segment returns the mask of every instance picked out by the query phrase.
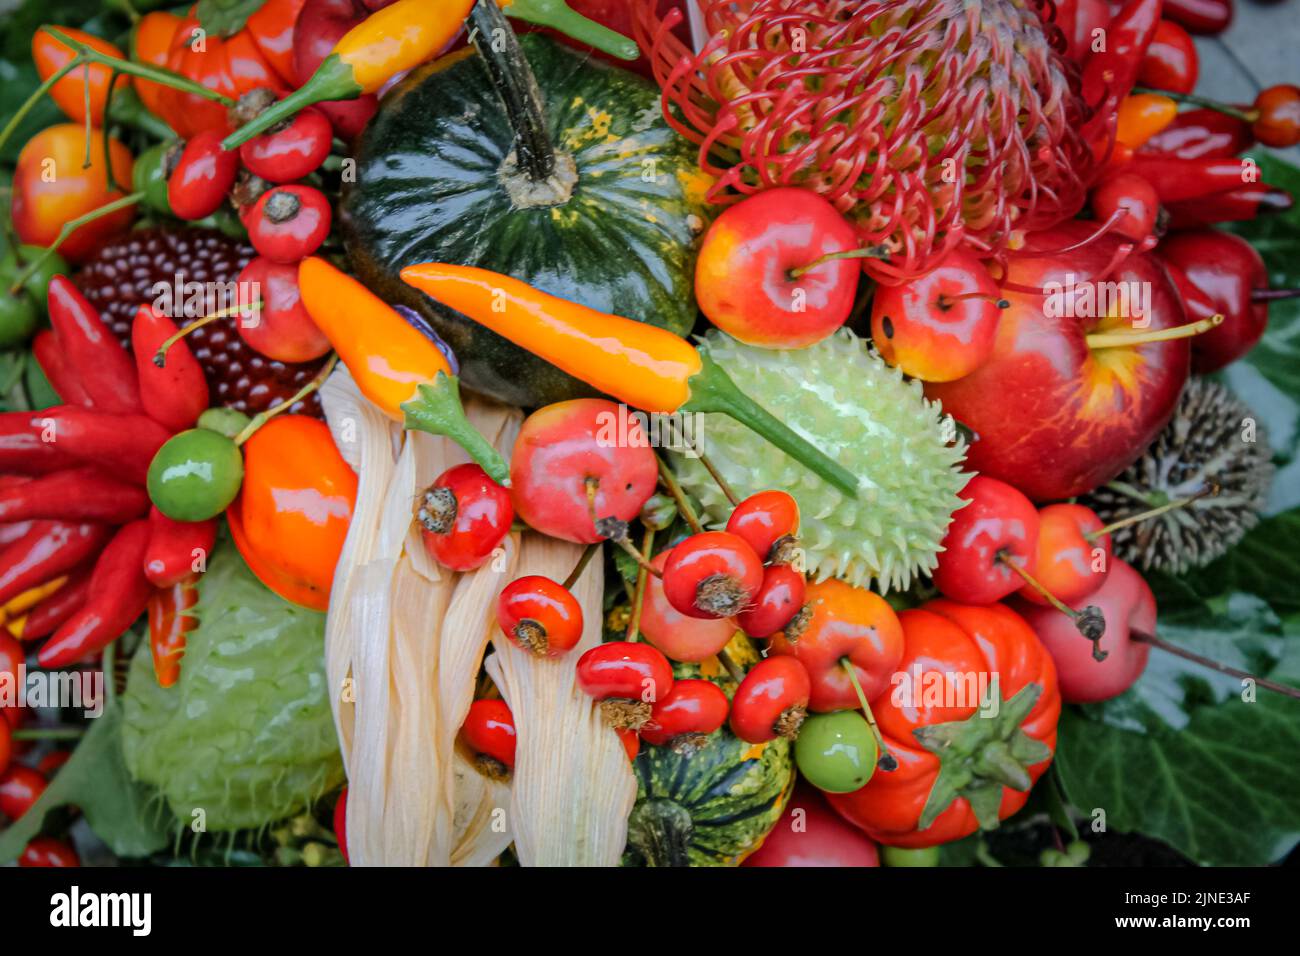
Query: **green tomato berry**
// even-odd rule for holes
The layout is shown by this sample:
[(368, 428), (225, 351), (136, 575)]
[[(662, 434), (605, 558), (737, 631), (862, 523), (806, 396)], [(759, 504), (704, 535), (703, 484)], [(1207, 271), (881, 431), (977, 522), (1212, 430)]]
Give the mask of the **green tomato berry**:
[(165, 173), (168, 152), (175, 144), (163, 142), (155, 145), (146, 150), (136, 159), (132, 174), (134, 191), (144, 193), (143, 205), (155, 212), (171, 215), (171, 209), (168, 197), (168, 185)]
[(21, 264), (15, 256), (12, 249), (8, 250), (0, 260), (0, 274), (6, 286), (0, 293), (6, 294), (15, 279), (26, 269), (29, 264), (40, 259), (40, 266), (23, 282), (23, 287), (42, 311), (48, 308), (48, 286), (52, 276), (69, 273), (69, 266), (65, 259), (57, 253), (52, 253), (46, 256), (46, 248), (33, 245), (21, 245), (19, 249)]
[(881, 852), (883, 865), (891, 867), (933, 867), (938, 866), (940, 858), (940, 847), (910, 848), (887, 846), (881, 846)]
[(164, 515), (178, 521), (203, 521), (220, 514), (238, 495), (243, 477), (242, 453), (230, 438), (207, 429), (195, 428), (175, 435), (160, 448), (150, 465), (147, 480), (148, 491), (152, 501)]
[(25, 344), (35, 332), (39, 321), (39, 312), (32, 298), (23, 292), (13, 296), (8, 295), (8, 289), (0, 290), (0, 348), (8, 348)]
[(846, 793), (858, 790), (868, 782), (875, 770), (878, 753), (875, 739), (865, 719), (857, 711), (841, 711), (814, 715), (804, 721), (795, 744), (795, 759), (801, 773), (814, 786), (829, 793)]
[(201, 413), (197, 421), (198, 427), (209, 430), (233, 439), (251, 422), (250, 417), (235, 409), (223, 407), (216, 407), (208, 409)]

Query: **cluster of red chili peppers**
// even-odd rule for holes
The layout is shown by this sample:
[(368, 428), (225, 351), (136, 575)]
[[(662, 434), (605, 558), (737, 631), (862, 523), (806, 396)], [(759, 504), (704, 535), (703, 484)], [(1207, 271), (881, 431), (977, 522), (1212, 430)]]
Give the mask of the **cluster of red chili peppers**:
[(44, 372), (66, 403), (38, 411), (0, 414), (0, 599), (9, 633), (23, 643), (46, 639), (36, 657), (41, 666), (53, 669), (91, 660), (148, 610), (151, 646), (160, 683), (168, 686), (177, 679), (185, 632), (196, 622), (185, 613), (196, 602), (194, 584), (215, 542), (217, 521), (177, 522), (152, 509), (145, 485), (151, 459), (174, 432), (191, 426), (208, 403), (208, 388), (200, 367), (182, 340), (174, 345), (164, 368), (151, 361), (159, 344), (177, 330), (171, 321), (146, 305), (139, 310), (133, 329), (136, 360), (119, 345), (97, 312), (66, 277), (56, 275), (48, 287), (51, 329), (42, 333), (48, 345), (39, 351)]

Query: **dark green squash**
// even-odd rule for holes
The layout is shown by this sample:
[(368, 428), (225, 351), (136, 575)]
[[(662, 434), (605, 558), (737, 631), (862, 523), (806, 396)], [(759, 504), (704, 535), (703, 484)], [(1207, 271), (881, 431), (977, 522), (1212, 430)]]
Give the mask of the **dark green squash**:
[[(622, 864), (634, 866), (735, 866), (756, 849), (779, 820), (795, 780), (789, 741), (780, 739), (758, 746), (741, 741), (726, 726), (710, 735), (700, 750), (679, 752), (670, 746), (654, 746), (643, 743), (633, 765), (638, 785), (637, 800), (628, 822), (628, 843)], [(676, 678), (709, 677), (731, 697), (737, 685), (713, 667), (702, 673), (700, 665), (675, 664)], [(747, 637), (733, 641), (727, 650), (743, 668), (747, 653), (758, 659)]]
[[(706, 223), (703, 196), (708, 181), (695, 165), (693, 147), (664, 124), (657, 90), (641, 77), (583, 56), (533, 33), (516, 41), (508, 26), (495, 45), (453, 54), (417, 70), (387, 96), (357, 146), (356, 182), (345, 188), (340, 218), (350, 259), (360, 278), (385, 299), (420, 311), (457, 354), (466, 386), (505, 402), (530, 407), (593, 393), (590, 388), (486, 329), (434, 303), (399, 280), (401, 267), (426, 260), (477, 266), (513, 276), (563, 298), (686, 333), (694, 323), (693, 275), (698, 239)], [(495, 4), (478, 4), (474, 20), (494, 16)]]

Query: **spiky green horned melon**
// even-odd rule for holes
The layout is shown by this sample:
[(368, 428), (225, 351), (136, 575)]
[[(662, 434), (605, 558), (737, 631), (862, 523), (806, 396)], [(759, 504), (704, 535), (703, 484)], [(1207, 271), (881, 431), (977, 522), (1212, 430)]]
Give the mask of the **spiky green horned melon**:
[[(753, 348), (713, 330), (700, 345), (749, 394), (758, 398), (770, 412), (860, 478), (858, 499), (851, 500), (778, 449), (727, 417), (710, 413), (701, 424), (695, 442), (740, 496), (775, 487), (790, 492), (800, 506), (800, 540), (807, 570), (817, 581), (835, 576), (856, 585), (876, 584), (882, 592), (907, 588), (916, 577), (932, 572), (951, 516), (964, 502), (957, 495), (970, 477), (959, 470), (966, 450), (951, 419), (923, 395), (921, 385), (884, 362), (864, 340), (845, 329), (806, 349), (787, 351)], [(676, 458), (681, 483), (701, 502), (712, 525), (723, 526), (732, 507), (697, 458)]]
[(132, 660), (124, 697), (123, 749), (130, 774), (160, 791), (174, 815), (187, 826), (201, 809), (207, 830), (222, 831), (260, 827), (298, 813), (343, 782), (343, 771), (328, 696), (323, 656), (325, 615), (287, 602), (260, 584), (228, 541), (216, 549), (198, 585), (199, 599), (193, 612), (200, 625), (189, 633), (179, 681), (169, 689), (158, 686), (147, 641), (143, 642)]

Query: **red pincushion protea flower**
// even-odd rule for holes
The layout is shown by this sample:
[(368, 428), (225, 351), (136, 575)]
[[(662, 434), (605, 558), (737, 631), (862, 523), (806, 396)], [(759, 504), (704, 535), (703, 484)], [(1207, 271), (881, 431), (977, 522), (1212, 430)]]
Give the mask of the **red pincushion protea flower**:
[(982, 257), (998, 257), (1024, 233), (1075, 215), (1082, 205), (1094, 157), (1079, 134), (1087, 111), (1069, 82), (1072, 68), (1061, 58), (1034, 3), (1014, 0), (701, 0), (709, 40), (697, 55), (672, 34), (681, 12), (656, 17), (656, 0), (634, 0), (636, 38), (651, 60), (669, 124), (700, 147), (700, 167), (717, 177), (709, 199), (722, 204), (774, 186), (798, 185), (816, 189), (854, 221), (863, 245), (884, 245), (888, 259), (864, 259), (864, 268), (876, 280), (895, 284), (931, 270), (949, 249), (962, 242)]

